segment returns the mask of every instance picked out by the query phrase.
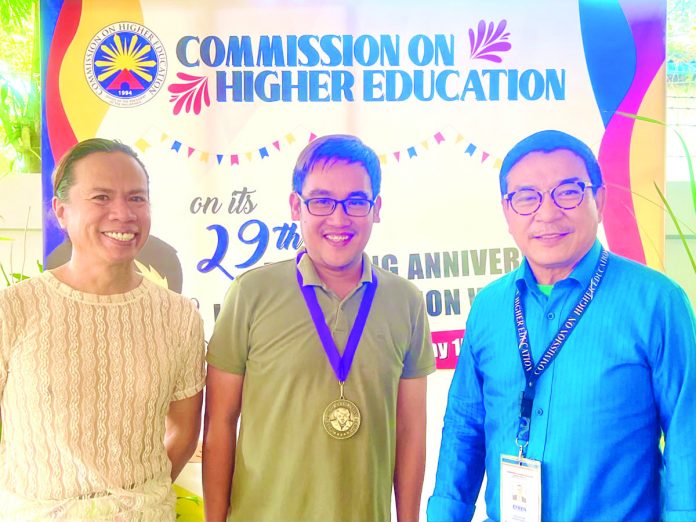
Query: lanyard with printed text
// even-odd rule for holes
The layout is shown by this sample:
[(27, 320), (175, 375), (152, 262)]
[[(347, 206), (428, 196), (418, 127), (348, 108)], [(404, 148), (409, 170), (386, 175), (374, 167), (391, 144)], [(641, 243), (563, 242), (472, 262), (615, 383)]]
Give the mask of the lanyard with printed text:
[(532, 356), (521, 297), (518, 289), (515, 294), (514, 307), (514, 317), (518, 343), (518, 348), (526, 383), (520, 399), (520, 414), (516, 442), (519, 448), (519, 456), (524, 458), (529, 440), (533, 404), (537, 382), (541, 375), (550, 365), (576, 326), (591, 302), (604, 275), (608, 261), (608, 253), (603, 247), (594, 274), (578, 303), (575, 305), (537, 364), (535, 366)]

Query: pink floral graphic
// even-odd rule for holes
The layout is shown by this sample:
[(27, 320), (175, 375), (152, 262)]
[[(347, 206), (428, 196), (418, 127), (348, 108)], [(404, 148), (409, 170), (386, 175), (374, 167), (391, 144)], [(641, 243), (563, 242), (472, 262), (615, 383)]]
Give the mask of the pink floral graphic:
[(487, 27), (484, 20), (479, 21), (476, 34), (473, 29), (469, 29), (469, 35), (471, 50), (471, 58), (476, 59), (482, 59), (497, 63), (502, 62), (502, 58), (497, 54), (511, 50), (512, 45), (507, 40), (510, 35), (509, 31), (504, 33), (507, 23), (503, 18), (495, 29), (494, 22), (490, 22)]
[(187, 114), (193, 109), (194, 114), (198, 115), (201, 111), (203, 102), (206, 106), (210, 106), (210, 98), (208, 90), (208, 78), (205, 76), (194, 76), (184, 73), (177, 73), (177, 77), (184, 83), (173, 83), (168, 86), (168, 91), (173, 94), (170, 98), (170, 102), (175, 102), (173, 110), (174, 115), (178, 115), (183, 108)]

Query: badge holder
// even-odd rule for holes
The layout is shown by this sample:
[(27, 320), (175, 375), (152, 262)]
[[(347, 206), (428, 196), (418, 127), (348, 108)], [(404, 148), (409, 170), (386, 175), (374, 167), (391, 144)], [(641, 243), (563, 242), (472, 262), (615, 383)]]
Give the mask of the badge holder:
[(500, 480), (500, 522), (541, 522), (541, 462), (520, 456), (501, 455), (500, 462), (501, 467)]

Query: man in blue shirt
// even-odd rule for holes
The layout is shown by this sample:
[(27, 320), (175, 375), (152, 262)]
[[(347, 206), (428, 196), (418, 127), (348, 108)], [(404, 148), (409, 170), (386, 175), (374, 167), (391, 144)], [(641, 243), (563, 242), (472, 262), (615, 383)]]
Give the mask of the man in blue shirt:
[[(599, 166), (591, 150), (576, 138), (558, 131), (541, 131), (521, 141), (508, 154), (501, 167), (500, 181), (503, 209), (511, 233), (525, 258), (519, 269), (490, 284), (477, 295), (468, 319), (465, 339), (449, 394), (434, 494), (428, 503), (428, 522), (471, 521), (485, 470), (487, 516), (493, 520), (591, 521), (696, 521), (696, 328), (693, 311), (682, 289), (662, 274), (604, 250), (595, 237), (607, 196)], [(666, 438), (663, 453), (659, 446), (661, 431)]]

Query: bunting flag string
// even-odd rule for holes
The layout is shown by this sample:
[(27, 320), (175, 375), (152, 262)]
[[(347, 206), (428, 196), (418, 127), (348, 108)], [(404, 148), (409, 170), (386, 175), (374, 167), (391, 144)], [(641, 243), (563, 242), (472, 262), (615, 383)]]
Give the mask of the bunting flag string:
[(190, 144), (168, 133), (158, 129), (152, 128), (142, 136), (135, 141), (133, 145), (140, 151), (144, 153), (158, 142), (177, 154), (181, 154), (182, 148), (186, 153), (186, 159), (197, 159), (202, 163), (211, 163), (215, 157), (213, 164), (220, 166), (226, 165), (227, 158), (229, 158), (229, 167), (240, 166), (240, 157), (246, 158), (248, 162), (269, 157), (273, 154), (284, 152), (290, 146), (297, 142), (299, 136), (302, 141), (306, 135), (307, 143), (317, 138), (315, 133), (303, 130), (298, 126), (292, 131), (270, 141), (270, 143), (242, 153), (231, 153), (223, 151), (200, 150), (196, 145)]
[(140, 150), (141, 152), (145, 153), (148, 148), (152, 145), (143, 138), (139, 138), (134, 144), (134, 146)]
[(378, 153), (379, 160), (382, 165), (387, 164), (391, 157), (398, 163), (402, 162), (406, 158), (410, 159), (417, 158), (426, 151), (430, 151), (434, 145), (439, 146), (444, 142), (451, 143), (457, 147), (461, 143), (467, 144), (464, 147), (464, 154), (472, 158), (477, 158), (482, 164), (487, 162), (487, 165), (492, 165), (497, 171), (502, 163), (502, 159), (496, 158), (494, 162), (489, 161), (491, 154), (472, 142), (466, 141), (463, 134), (451, 128), (451, 134), (442, 129), (434, 133), (431, 137), (421, 140), (416, 144), (411, 144), (406, 146), (402, 149), (385, 153)]
[[(313, 132), (297, 127), (292, 131), (257, 147), (241, 152), (212, 151), (199, 149), (195, 145), (187, 143), (166, 132), (156, 129), (147, 136), (143, 136), (134, 141), (134, 146), (140, 151), (144, 153), (155, 144), (158, 140), (176, 154), (180, 154), (182, 147), (186, 152), (186, 157), (190, 159), (195, 156), (201, 163), (212, 163), (223, 167), (229, 157), (229, 167), (240, 166), (240, 158), (245, 158), (246, 162), (251, 162), (265, 159), (277, 154), (285, 152), (287, 148), (297, 142), (302, 143), (310, 143), (319, 137)], [(482, 149), (479, 145), (466, 139), (465, 134), (448, 126), (415, 143), (408, 144), (398, 150), (384, 151), (377, 151), (380, 164), (385, 165), (391, 162), (401, 163), (407, 160), (420, 159), (426, 151), (431, 152), (434, 148), (443, 144), (449, 144), (462, 150), (464, 155), (477, 160), (481, 164), (485, 164), (498, 171), (502, 164), (502, 160), (497, 157), (492, 157), (490, 152)]]

